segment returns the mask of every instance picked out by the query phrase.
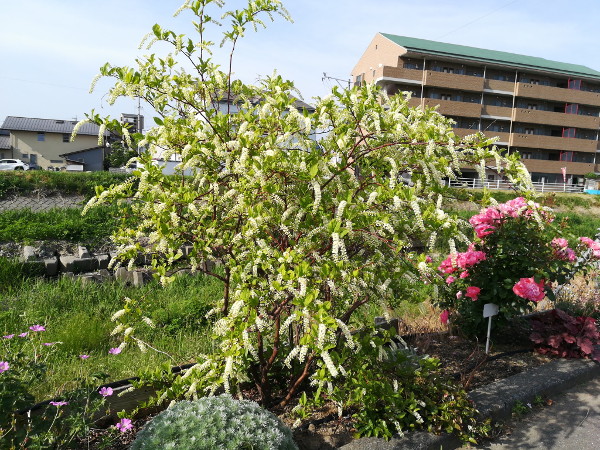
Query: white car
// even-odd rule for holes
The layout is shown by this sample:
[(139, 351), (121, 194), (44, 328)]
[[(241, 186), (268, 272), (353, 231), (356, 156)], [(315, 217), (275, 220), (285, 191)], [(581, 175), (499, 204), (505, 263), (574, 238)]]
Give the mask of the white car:
[(25, 163), (19, 159), (3, 159), (1, 160), (0, 161), (0, 170), (29, 170), (29, 164)]

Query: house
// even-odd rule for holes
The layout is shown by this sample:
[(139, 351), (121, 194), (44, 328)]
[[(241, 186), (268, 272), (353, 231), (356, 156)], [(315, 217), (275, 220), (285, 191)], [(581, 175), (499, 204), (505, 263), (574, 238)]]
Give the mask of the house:
[(11, 151), (10, 140), (10, 133), (8, 130), (0, 129), (0, 159), (4, 159), (7, 158), (12, 157)]
[(104, 147), (98, 145), (99, 126), (88, 122), (79, 128), (75, 141), (71, 142), (71, 134), (78, 121), (70, 120), (45, 119), (7, 116), (1, 128), (9, 132), (8, 149), (4, 150), (0, 149), (0, 153), (5, 153), (5, 157), (17, 158), (29, 163), (31, 167), (36, 165), (44, 169), (54, 168), (59, 169), (65, 168), (70, 164), (69, 160), (84, 164), (84, 170), (103, 170), (102, 164), (97, 164), (98, 158), (103, 162), (104, 156)]
[[(377, 33), (352, 71), (354, 83), (376, 83), (389, 94), (405, 91), (411, 92), (410, 104), (414, 106), (439, 106), (438, 112), (456, 121), (454, 132), (461, 137), (480, 131), (489, 137), (499, 137), (497, 145), (509, 152), (518, 152), (536, 182), (581, 184), (585, 174), (600, 171), (599, 143), (600, 113), (600, 72), (584, 66), (523, 55), (382, 33)], [(463, 176), (477, 178), (477, 173), (464, 171)]]

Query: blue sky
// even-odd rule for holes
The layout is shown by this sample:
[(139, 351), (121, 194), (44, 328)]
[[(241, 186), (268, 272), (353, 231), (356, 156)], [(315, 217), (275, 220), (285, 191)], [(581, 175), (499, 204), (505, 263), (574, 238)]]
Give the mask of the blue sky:
[[(523, 54), (584, 65), (600, 71), (600, 1), (596, 0), (436, 0), (288, 0), (283, 2), (294, 20), (294, 24), (278, 19), (265, 30), (250, 34), (239, 46), (234, 71), (243, 81), (254, 82), (258, 76), (271, 74), (273, 70), (294, 81), (306, 100), (327, 94), (333, 82), (322, 82), (323, 71), (334, 77), (346, 79), (374, 35), (383, 32)], [(111, 107), (102, 100), (110, 85), (108, 79), (99, 83), (94, 94), (88, 94), (89, 84), (103, 63), (110, 62), (114, 65), (132, 65), (141, 39), (157, 22), (178, 32), (191, 33), (189, 12), (173, 19), (172, 15), (183, 0), (26, 0), (18, 1), (2, 0), (0, 34), (0, 123), (9, 115), (60, 119), (81, 118), (93, 108), (103, 113), (118, 116), (120, 112), (135, 112), (135, 103), (126, 99)], [(231, 0), (225, 5), (237, 9), (246, 2)]]

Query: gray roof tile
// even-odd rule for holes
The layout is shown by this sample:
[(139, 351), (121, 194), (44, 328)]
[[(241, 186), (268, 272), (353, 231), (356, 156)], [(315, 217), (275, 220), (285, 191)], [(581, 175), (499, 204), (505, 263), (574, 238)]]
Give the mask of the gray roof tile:
[[(31, 118), (11, 116), (7, 116), (1, 128), (12, 131), (30, 131), (37, 132), (60, 133), (66, 133), (70, 134), (77, 122), (73, 120), (65, 120), (47, 119)], [(78, 134), (85, 135), (98, 135), (99, 128), (96, 124), (86, 123), (78, 130)]]

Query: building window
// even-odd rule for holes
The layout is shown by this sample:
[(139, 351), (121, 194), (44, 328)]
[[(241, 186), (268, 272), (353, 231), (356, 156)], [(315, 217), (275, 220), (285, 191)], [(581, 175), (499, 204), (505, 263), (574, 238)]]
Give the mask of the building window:
[(532, 157), (532, 153), (530, 152), (524, 152), (522, 153), (521, 154), (521, 159), (531, 159)]
[(531, 104), (531, 103), (527, 105), (527, 109), (533, 110), (537, 110), (538, 109), (538, 105), (536, 104)]
[(442, 72), (445, 73), (453, 74), (454, 73), (454, 69), (450, 67), (443, 67)]
[(63, 143), (67, 143), (71, 141), (70, 140), (71, 135), (67, 133), (63, 133), (62, 137), (62, 141)]
[(536, 84), (536, 85), (540, 83), (540, 80), (538, 79), (530, 79), (530, 84)]
[(534, 134), (534, 129), (532, 128), (525, 128), (525, 134), (532, 135)]
[(50, 160), (51, 163), (58, 164), (62, 164), (63, 162), (63, 160)]
[(568, 89), (579, 90), (581, 90), (581, 80), (575, 79), (569, 79), (568, 82)]
[(441, 94), (440, 99), (441, 97), (441, 100), (451, 101), (452, 100), (452, 96), (449, 94)]
[(575, 138), (576, 136), (576, 129), (574, 128), (563, 128), (562, 137), (565, 138)]
[(37, 135), (37, 141), (45, 141), (45, 133), (43, 132), (38, 132)]

